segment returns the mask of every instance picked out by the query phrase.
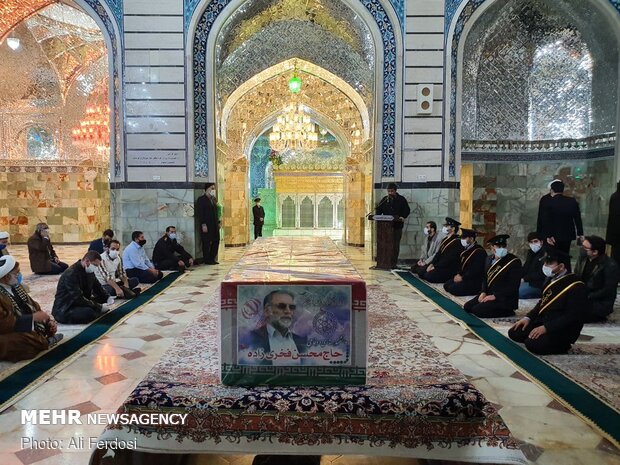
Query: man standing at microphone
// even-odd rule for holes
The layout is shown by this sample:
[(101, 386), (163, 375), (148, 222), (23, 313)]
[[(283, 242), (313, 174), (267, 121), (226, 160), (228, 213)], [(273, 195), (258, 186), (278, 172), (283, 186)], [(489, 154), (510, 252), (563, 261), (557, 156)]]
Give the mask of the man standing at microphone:
[(404, 220), (410, 215), (410, 208), (406, 199), (397, 193), (397, 184), (393, 183), (389, 183), (387, 189), (387, 195), (380, 201), (375, 210), (377, 215), (390, 215), (394, 216), (393, 231), (393, 242), (394, 246), (391, 263), (392, 268), (396, 268), (398, 259), (402, 234), (404, 225)]

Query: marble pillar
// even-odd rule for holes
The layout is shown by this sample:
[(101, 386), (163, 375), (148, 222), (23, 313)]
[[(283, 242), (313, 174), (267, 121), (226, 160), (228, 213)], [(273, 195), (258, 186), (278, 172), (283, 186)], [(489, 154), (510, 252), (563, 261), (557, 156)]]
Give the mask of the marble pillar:
[(365, 243), (366, 203), (365, 194), (366, 176), (359, 164), (351, 163), (346, 168), (346, 179), (345, 185), (346, 205), (346, 218), (345, 222), (346, 236), (346, 241), (348, 245), (358, 246), (363, 247)]
[(246, 157), (241, 157), (232, 162), (226, 163), (226, 172), (224, 185), (223, 214), (223, 219), (222, 224), (224, 231), (224, 241), (225, 245), (230, 247), (246, 245), (249, 241), (249, 214), (247, 193), (248, 179), (248, 161)]

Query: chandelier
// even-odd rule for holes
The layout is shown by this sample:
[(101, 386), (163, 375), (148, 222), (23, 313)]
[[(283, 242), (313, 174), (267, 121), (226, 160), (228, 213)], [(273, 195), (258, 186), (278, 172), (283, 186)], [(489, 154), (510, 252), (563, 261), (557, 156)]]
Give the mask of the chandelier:
[(89, 105), (86, 109), (84, 118), (80, 121), (79, 125), (72, 130), (72, 135), (73, 143), (85, 149), (95, 148), (98, 151), (106, 151), (109, 147), (110, 132), (109, 128), (110, 108), (106, 105)]
[(315, 125), (311, 120), (309, 116), (305, 113), (303, 105), (292, 101), (284, 110), (283, 115), (278, 116), (276, 124), (274, 124), (270, 137), (270, 147), (277, 152), (288, 150), (294, 151), (299, 150), (311, 151), (317, 147), (318, 143), (318, 133)]

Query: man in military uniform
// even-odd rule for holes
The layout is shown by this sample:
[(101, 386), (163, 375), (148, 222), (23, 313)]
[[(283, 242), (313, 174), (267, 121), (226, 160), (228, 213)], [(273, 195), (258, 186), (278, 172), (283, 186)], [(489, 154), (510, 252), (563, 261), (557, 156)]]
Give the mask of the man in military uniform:
[(486, 261), (488, 257), (483, 247), (476, 242), (476, 231), (469, 229), (461, 229), (461, 244), (465, 249), (460, 255), (461, 268), (458, 274), (444, 284), (444, 289), (451, 294), (457, 296), (465, 296), (478, 294), (480, 291), (485, 271)]
[(420, 277), (428, 282), (437, 283), (444, 283), (453, 278), (460, 271), (460, 254), (463, 250), (460, 238), (457, 234), (461, 223), (446, 216), (442, 231), (446, 236), (440, 244), (439, 249), (433, 260), (424, 273), (420, 273)]
[(525, 347), (531, 352), (540, 355), (566, 353), (579, 336), (583, 326), (583, 313), (587, 306), (587, 288), (577, 275), (568, 272), (566, 264), (571, 258), (566, 254), (556, 249), (548, 252), (544, 260), (543, 271), (548, 278), (543, 289), (542, 298), (530, 312), (511, 327), (508, 334), (511, 339), (517, 342), (525, 343)]
[(514, 310), (518, 308), (518, 294), (522, 273), (522, 265), (520, 259), (514, 255), (509, 253), (507, 249), (507, 239), (511, 236), (503, 234), (493, 237), (487, 242), (492, 245), (493, 255), (487, 261), (486, 273), (483, 279), (481, 293), (469, 301), (464, 306), (464, 310), (481, 318), (505, 317), (514, 315)]

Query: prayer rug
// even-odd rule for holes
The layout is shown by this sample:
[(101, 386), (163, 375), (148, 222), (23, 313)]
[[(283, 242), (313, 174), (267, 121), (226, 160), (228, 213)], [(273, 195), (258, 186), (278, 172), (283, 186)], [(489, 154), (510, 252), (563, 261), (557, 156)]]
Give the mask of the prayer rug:
[[(616, 363), (615, 368), (597, 366), (584, 358), (580, 364), (578, 356), (570, 354), (564, 355), (539, 357), (531, 353), (521, 345), (513, 342), (504, 334), (485, 321), (464, 311), (458, 297), (454, 298), (436, 287), (431, 285), (407, 272), (399, 272), (394, 273), (410, 285), (419, 293), (434, 303), (438, 307), (462, 323), (475, 334), (504, 355), (536, 381), (571, 407), (577, 414), (604, 434), (616, 445), (620, 440), (620, 412), (614, 407), (618, 399), (617, 388), (618, 371), (617, 364), (617, 353), (608, 353), (609, 360), (598, 365)], [(595, 371), (605, 380), (590, 380), (586, 383), (580, 383)], [(604, 397), (608, 390), (613, 392), (613, 397)], [(577, 372), (587, 366), (588, 370), (581, 373)], [(578, 345), (575, 350), (585, 350)], [(609, 369), (609, 374), (603, 371)]]
[[(368, 289), (369, 358), (367, 384), (362, 386), (248, 387), (223, 386), (220, 382), (218, 349), (219, 345), (218, 315), (220, 299), (218, 291), (207, 301), (203, 312), (178, 339), (118, 410), (118, 414), (126, 414), (129, 425), (120, 420), (108, 426), (100, 440), (135, 441), (136, 451), (129, 452), (128, 464), (146, 453), (239, 453), (243, 454), (272, 453), (301, 455), (352, 454), (412, 457), (492, 463), (526, 463), (525, 458), (494, 406), (482, 395), (381, 288), (372, 285)], [(133, 423), (132, 414), (188, 414), (183, 424)], [(91, 463), (109, 463), (100, 460), (105, 451), (93, 454)]]
[[(141, 307), (149, 302), (183, 275), (173, 272), (166, 275), (162, 280), (147, 288), (137, 298), (127, 301), (123, 300), (115, 302), (115, 308), (88, 325), (59, 325), (58, 331), (66, 335), (64, 339), (56, 346), (49, 350), (43, 351), (34, 359), (16, 363), (0, 362), (0, 412), (12, 405), (19, 399), (40, 385), (70, 363), (90, 344), (97, 340), (130, 316)], [(53, 277), (58, 282), (58, 276), (37, 279), (36, 282), (29, 281), (32, 296), (41, 304), (43, 309), (51, 313), (51, 303), (42, 298), (45, 286), (38, 287), (40, 283), (52, 282)], [(52, 304), (54, 292), (52, 292)]]

